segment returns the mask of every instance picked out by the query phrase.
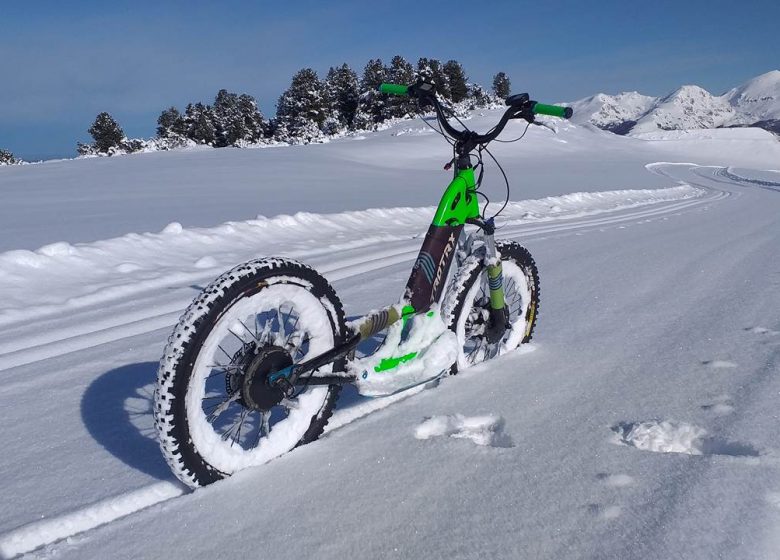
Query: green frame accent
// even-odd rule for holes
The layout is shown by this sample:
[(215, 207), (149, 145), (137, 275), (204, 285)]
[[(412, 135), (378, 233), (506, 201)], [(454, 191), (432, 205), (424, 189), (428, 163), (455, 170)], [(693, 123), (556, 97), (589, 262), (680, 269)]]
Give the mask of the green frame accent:
[(396, 368), (402, 363), (404, 363), (413, 359), (419, 354), (415, 351), (405, 355), (397, 357), (391, 357), (382, 359), (378, 365), (374, 367), (374, 371), (378, 373), (392, 369)]
[(436, 226), (453, 226), (466, 224), (466, 220), (479, 218), (480, 212), (476, 190), (476, 186), (473, 168), (466, 168), (458, 171), (443, 195), (432, 222)]

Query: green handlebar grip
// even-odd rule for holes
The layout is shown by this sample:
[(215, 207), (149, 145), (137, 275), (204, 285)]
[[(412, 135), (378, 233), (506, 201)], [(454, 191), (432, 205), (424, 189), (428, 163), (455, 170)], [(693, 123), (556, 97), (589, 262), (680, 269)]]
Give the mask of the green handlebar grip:
[(536, 103), (533, 108), (533, 113), (568, 119), (572, 116), (573, 112), (572, 107), (566, 107)]
[(408, 86), (404, 85), (387, 83), (382, 83), (379, 88), (379, 90), (381, 93), (397, 95), (408, 95)]

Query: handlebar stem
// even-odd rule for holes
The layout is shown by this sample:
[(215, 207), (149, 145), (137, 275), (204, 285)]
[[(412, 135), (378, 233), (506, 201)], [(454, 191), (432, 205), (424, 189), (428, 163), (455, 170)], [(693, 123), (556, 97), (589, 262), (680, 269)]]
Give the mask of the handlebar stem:
[(427, 84), (416, 84), (408, 87), (408, 93), (423, 103), (429, 103), (433, 105), (438, 121), (445, 132), (455, 140), (455, 148), (457, 157), (456, 170), (471, 167), (469, 154), (481, 144), (487, 144), (499, 136), (510, 119), (521, 118), (533, 123), (534, 117), (532, 110), (534, 102), (529, 102), (519, 107), (509, 106), (495, 127), (488, 134), (481, 134), (468, 130), (458, 130), (449, 123), (442, 107), (435, 94), (434, 90)]

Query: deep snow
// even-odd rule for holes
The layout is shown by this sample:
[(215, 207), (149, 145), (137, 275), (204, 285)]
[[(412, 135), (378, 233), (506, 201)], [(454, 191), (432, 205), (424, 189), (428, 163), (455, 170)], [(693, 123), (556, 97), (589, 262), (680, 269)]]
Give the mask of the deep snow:
[[(0, 435), (3, 507), (0, 511), (0, 556), (10, 557), (45, 544), (30, 557), (87, 558), (342, 557), (463, 558), (777, 558), (780, 547), (780, 477), (776, 433), (780, 343), (778, 238), (780, 231), (780, 143), (761, 131), (708, 131), (648, 140), (615, 137), (591, 128), (561, 125), (558, 134), (535, 128), (521, 144), (497, 145), (495, 152), (513, 179), (513, 203), (500, 235), (526, 244), (540, 265), (542, 298), (538, 329), (532, 346), (441, 381), (437, 387), (370, 401), (347, 390), (323, 440), (190, 495), (174, 481), (155, 443), (149, 406), (158, 357), (178, 314), (204, 284), (237, 261), (277, 252), (312, 263), (333, 282), (351, 317), (387, 303), (400, 294), (445, 174), (435, 169), (447, 159), (446, 143), (427, 133), (393, 135), (394, 130), (322, 146), (143, 155), (0, 169), (0, 188), (12, 193), (2, 210), (7, 252), (0, 255), (0, 370), (4, 428)], [(77, 213), (46, 199), (68, 175), (59, 200), (83, 194)], [(267, 172), (286, 179), (275, 198), (254, 181)], [(156, 189), (160, 210), (150, 219), (145, 197)], [(191, 178), (193, 197), (176, 197), (185, 190), (174, 176)], [(619, 192), (530, 200), (567, 193), (606, 190)], [(40, 227), (31, 229), (22, 218), (31, 206)], [(502, 187), (494, 170), (488, 177), (499, 201)], [(325, 188), (313, 187), (310, 178), (323, 175)], [(399, 202), (425, 209), (398, 210)]]

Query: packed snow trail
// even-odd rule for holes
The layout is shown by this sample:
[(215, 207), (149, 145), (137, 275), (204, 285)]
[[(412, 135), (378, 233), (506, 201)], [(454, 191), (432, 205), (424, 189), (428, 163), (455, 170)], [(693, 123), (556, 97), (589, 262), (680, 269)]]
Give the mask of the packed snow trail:
[[(345, 555), (419, 557), (767, 558), (777, 549), (779, 481), (774, 418), (780, 345), (777, 253), (780, 199), (775, 192), (726, 181), (715, 169), (676, 165), (654, 168), (681, 181), (734, 194), (666, 212), (563, 229), (513, 233), (526, 242), (539, 263), (543, 285), (542, 314), (534, 353), (514, 354), (443, 381), (435, 391), (424, 391), (333, 432), (319, 442), (196, 493), (151, 508), (42, 552), (81, 558), (238, 556), (261, 550), (269, 557), (341, 557)], [(14, 505), (2, 523), (5, 533), (36, 517), (63, 515), (170, 477), (150, 435), (148, 399), (156, 361), (167, 328), (2, 371), (4, 402), (15, 403), (3, 444), (16, 461), (4, 463), (6, 494)], [(703, 455), (652, 453), (617, 440), (616, 426), (655, 421), (699, 427), (724, 444)], [(337, 289), (352, 315), (378, 305), (404, 283), (413, 253), (383, 267), (365, 267), (335, 279)], [(426, 418), (455, 416), (500, 416), (513, 447), (482, 447), (454, 438), (415, 439), (415, 430)], [(342, 402), (342, 414), (364, 404), (350, 393)], [(52, 317), (45, 320), (61, 331), (65, 320)], [(195, 288), (177, 287), (181, 297), (195, 295)], [(738, 367), (713, 367), (725, 361)]]

